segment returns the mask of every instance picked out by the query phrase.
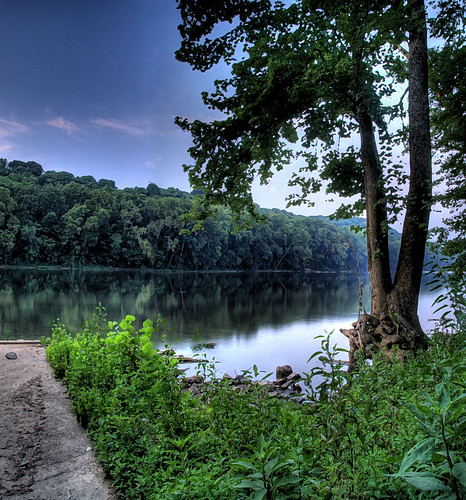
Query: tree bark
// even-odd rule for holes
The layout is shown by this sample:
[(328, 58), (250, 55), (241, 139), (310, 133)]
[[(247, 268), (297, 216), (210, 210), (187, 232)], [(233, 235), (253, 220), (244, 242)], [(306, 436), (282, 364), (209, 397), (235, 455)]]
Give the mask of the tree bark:
[(364, 172), (365, 195), (366, 201), (366, 223), (368, 264), (371, 286), (371, 313), (377, 315), (388, 312), (388, 298), (392, 285), (389, 261), (388, 230), (387, 210), (386, 206), (383, 173), (379, 160), (372, 120), (368, 113), (364, 112), (359, 115), (361, 146), (361, 155)]
[(417, 316), (418, 301), (423, 269), (423, 257), (425, 252), (432, 199), (432, 180), (431, 147), (428, 94), (427, 34), (424, 4), (423, 0), (412, 0), (413, 17), (410, 30), (408, 67), (409, 71), (409, 141), (410, 163), (410, 183), (399, 258), (390, 303), (391, 309), (404, 317), (417, 331), (415, 336), (421, 343), (424, 336)]
[(350, 370), (354, 368), (356, 351), (362, 350), (365, 356), (371, 358), (374, 351), (384, 351), (390, 358), (393, 354), (392, 347), (397, 346), (401, 358), (407, 352), (427, 347), (427, 338), (422, 329), (417, 312), (432, 199), (432, 177), (428, 90), (427, 35), (424, 0), (411, 0), (411, 17), (409, 35), (409, 106), (408, 110), (409, 124), (410, 182), (399, 257), (395, 277), (392, 285), (389, 263), (387, 214), (382, 172), (378, 159), (371, 117), (366, 113), (361, 113), (359, 119), (361, 142), (361, 154), (365, 178), (368, 260), (371, 285), (371, 313), (362, 315), (350, 330), (341, 330), (350, 340)]

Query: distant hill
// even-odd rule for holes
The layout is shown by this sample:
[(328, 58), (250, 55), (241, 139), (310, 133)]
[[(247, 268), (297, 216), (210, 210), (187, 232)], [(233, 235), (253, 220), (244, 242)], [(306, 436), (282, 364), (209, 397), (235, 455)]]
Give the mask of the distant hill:
[[(44, 171), (36, 162), (8, 161), (1, 159), (0, 164), (0, 265), (98, 266), (184, 270), (278, 270), (355, 271), (356, 259), (361, 270), (367, 269), (365, 236), (351, 231), (351, 226), (363, 227), (366, 221), (361, 218), (333, 221), (323, 216), (305, 217), (282, 210), (261, 209), (268, 219), (267, 224), (253, 223), (253, 228), (233, 234), (231, 213), (225, 208), (219, 206), (217, 218), (208, 220), (203, 231), (185, 234), (193, 225), (184, 217), (193, 205), (194, 195), (175, 188), (163, 189), (152, 183), (145, 187), (117, 189), (114, 181), (106, 179), (97, 180), (90, 176), (76, 177), (67, 172)], [(393, 233), (392, 253), (396, 256), (399, 241), (398, 234)]]

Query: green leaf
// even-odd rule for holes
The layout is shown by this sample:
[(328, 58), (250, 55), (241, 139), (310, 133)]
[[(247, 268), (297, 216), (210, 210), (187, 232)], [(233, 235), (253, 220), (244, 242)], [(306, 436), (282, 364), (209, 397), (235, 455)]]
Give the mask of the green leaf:
[(231, 463), (234, 465), (238, 465), (247, 469), (252, 470), (257, 470), (257, 467), (253, 464), (251, 462), (245, 461), (235, 461)]
[(435, 442), (435, 438), (426, 438), (418, 443), (408, 451), (403, 460), (400, 466), (400, 469), (397, 475), (403, 475), (407, 469), (416, 462), (424, 463), (430, 461), (432, 452)]
[(288, 122), (283, 125), (282, 130), (282, 134), (284, 138), (288, 141), (292, 143), (296, 143), (298, 140), (298, 135), (296, 130), (292, 122)]
[(143, 344), (142, 348), (141, 348), (143, 352), (147, 353), (151, 351), (154, 351), (155, 354), (155, 351), (151, 343), (150, 342), (146, 342), (148, 343)]
[(270, 474), (275, 471), (274, 470), (278, 462), (279, 458), (280, 457), (275, 457), (275, 458), (266, 463), (264, 467), (264, 471), (266, 475), (266, 477), (270, 477)]
[(447, 386), (444, 383), (440, 384), (436, 387), (436, 393), (438, 389), (439, 397), (439, 407), (442, 414), (445, 414), (448, 410), (451, 404), (451, 400), (450, 393)]
[(255, 472), (251, 474), (249, 474), (248, 478), (262, 479), (262, 477), (263, 477), (261, 472), (260, 471), (256, 471), (258, 472)]
[(266, 496), (267, 492), (268, 491), (264, 488), (265, 489), (257, 491), (254, 493), (253, 500), (261, 500)]
[(314, 352), (308, 360), (307, 362), (311, 361), (313, 358), (323, 353), (321, 352), (323, 351), (317, 351), (315, 352)]
[(264, 449), (264, 446), (265, 438), (263, 434), (261, 434), (258, 439), (258, 444), (259, 454), (262, 454)]
[(285, 477), (281, 478), (275, 482), (274, 487), (276, 489), (285, 486), (298, 483), (303, 479), (297, 476), (290, 475)]
[(238, 484), (234, 485), (235, 488), (249, 488), (255, 490), (262, 488), (264, 488), (264, 484), (262, 480), (255, 481), (248, 479), (244, 479)]
[(466, 462), (460, 462), (458, 463), (457, 463), (453, 466), (452, 471), (453, 475), (457, 478), (464, 487), (466, 487)]
[(141, 345), (143, 345), (149, 342), (150, 342), (150, 336), (146, 334), (145, 334), (141, 336), (139, 340)]
[(410, 473), (407, 473), (402, 476), (404, 480), (413, 486), (424, 491), (450, 491), (450, 488), (444, 484), (444, 483), (434, 476), (427, 472), (414, 472)]

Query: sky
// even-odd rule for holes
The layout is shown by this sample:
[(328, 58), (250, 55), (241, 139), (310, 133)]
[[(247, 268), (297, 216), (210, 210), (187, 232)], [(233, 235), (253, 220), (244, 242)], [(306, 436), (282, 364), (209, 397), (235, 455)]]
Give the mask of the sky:
[[(46, 170), (67, 171), (77, 176), (87, 175), (114, 180), (119, 188), (138, 186), (145, 187), (150, 183), (190, 191), (187, 174), (183, 172), (182, 163), (192, 163), (187, 151), (191, 143), (190, 136), (173, 124), (176, 116), (206, 121), (213, 117), (201, 101), (201, 91), (213, 89), (213, 81), (226, 75), (224, 68), (217, 68), (205, 73), (194, 72), (188, 64), (176, 61), (174, 54), (181, 41), (177, 28), (181, 20), (174, 0), (2, 0), (0, 27), (2, 38), (0, 49), (1, 76), (0, 81), (0, 156), (9, 160), (37, 161)], [(261, 187), (255, 183), (253, 192), (255, 201), (264, 208), (286, 208), (285, 198), (291, 192), (286, 183), (294, 170), (292, 165), (277, 173), (269, 186)], [(314, 208), (292, 208), (293, 212), (308, 215), (331, 214), (340, 203), (323, 201), (329, 197), (321, 193)]]
[(190, 159), (185, 152), (190, 143), (189, 136), (177, 129), (173, 122), (175, 115), (197, 117), (202, 111), (200, 96), (203, 78), (193, 73), (188, 65), (176, 62), (174, 53), (179, 43), (178, 31), (179, 17), (174, 0), (3, 0), (0, 21), (2, 40), (0, 51), (2, 74), (0, 81), (0, 155), (8, 159), (32, 160), (41, 163), (46, 170), (66, 170), (75, 174), (114, 179), (120, 188), (154, 182), (162, 187), (174, 186), (186, 190), (190, 187), (180, 165)]
[[(177, 28), (181, 20), (174, 0), (2, 0), (0, 23), (2, 42), (0, 46), (1, 77), (0, 82), (0, 156), (9, 160), (36, 161), (46, 170), (67, 171), (77, 176), (86, 175), (114, 180), (119, 188), (138, 186), (145, 187), (152, 182), (163, 188), (174, 187), (187, 191), (192, 190), (181, 165), (192, 162), (187, 150), (191, 143), (190, 136), (174, 124), (175, 116), (205, 120), (212, 116), (201, 100), (201, 91), (212, 89), (214, 80), (227, 74), (222, 68), (203, 73), (193, 71), (188, 64), (176, 61), (174, 54), (181, 41)], [(286, 208), (285, 198), (290, 192), (286, 185), (292, 169), (286, 168), (266, 187), (254, 186), (254, 200), (265, 208)], [(314, 209), (293, 209), (297, 214), (330, 214), (338, 204), (325, 203), (321, 201)]]

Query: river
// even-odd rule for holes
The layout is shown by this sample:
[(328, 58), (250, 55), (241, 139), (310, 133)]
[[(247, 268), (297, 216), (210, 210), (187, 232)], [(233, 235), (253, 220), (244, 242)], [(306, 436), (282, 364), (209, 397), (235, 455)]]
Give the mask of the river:
[[(288, 364), (301, 373), (312, 368), (306, 361), (319, 348), (321, 340), (314, 337), (332, 332), (331, 343), (344, 348), (348, 347), (347, 339), (339, 332), (339, 328), (348, 328), (357, 317), (358, 303), (358, 278), (352, 274), (264, 273), (157, 273), (146, 271), (44, 271), (32, 270), (0, 270), (0, 340), (31, 339), (50, 334), (53, 322), (58, 320), (66, 325), (71, 332), (76, 333), (85, 320), (91, 319), (95, 307), (100, 303), (106, 308), (108, 320), (119, 320), (129, 313), (136, 316), (139, 327), (146, 318), (154, 319), (159, 313), (165, 320), (166, 342), (180, 353), (189, 356), (196, 354), (194, 347), (201, 342), (216, 343), (215, 349), (206, 349), (196, 353), (216, 363), (218, 374), (227, 372), (233, 375), (256, 365), (259, 370), (273, 373), (277, 365)], [(429, 292), (428, 286), (424, 285), (420, 299), (419, 313), (422, 325), (427, 330), (434, 328), (432, 303), (440, 291)], [(365, 275), (362, 279), (365, 284), (364, 303), (368, 305), (368, 279)], [(161, 348), (165, 340), (155, 339), (155, 344)]]

